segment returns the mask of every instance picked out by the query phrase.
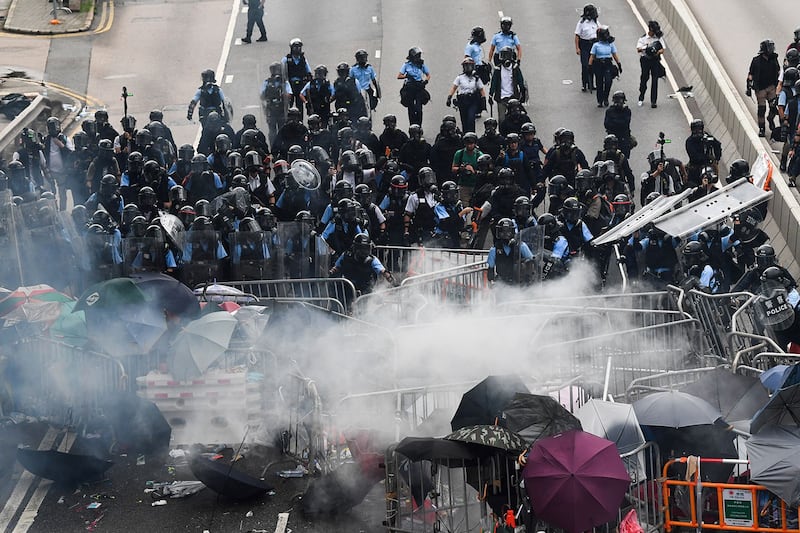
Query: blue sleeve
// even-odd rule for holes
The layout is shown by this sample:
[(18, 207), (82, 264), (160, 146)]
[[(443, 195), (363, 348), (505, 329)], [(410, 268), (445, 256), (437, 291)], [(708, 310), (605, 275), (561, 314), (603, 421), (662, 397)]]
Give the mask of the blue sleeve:
[(217, 245), (216, 256), (218, 260), (225, 259), (228, 255), (224, 247), (220, 241)]
[(191, 262), (192, 258), (192, 243), (190, 242), (186, 242), (183, 248), (183, 261), (186, 263)]
[(594, 238), (591, 232), (587, 227), (585, 223), (581, 225), (582, 227), (583, 239), (584, 237), (585, 242), (589, 242), (590, 241)]
[(590, 50), (590, 54), (594, 55), (598, 55), (597, 54), (598, 43), (596, 41), (592, 46)]
[(552, 254), (554, 259), (558, 260), (562, 260), (566, 258), (569, 254), (569, 247), (568, 242), (565, 238), (561, 237), (556, 240), (553, 247)]
[(356, 65), (352, 65), (354, 66), (351, 66), (348, 73), (350, 77), (356, 78), (356, 74), (357, 70), (356, 69)]
[(520, 257), (526, 260), (530, 260), (533, 259), (533, 255), (530, 249), (527, 244), (523, 242), (523, 243), (520, 244)]
[(268, 83), (266, 79), (265, 79), (262, 84), (260, 92), (260, 94), (264, 94), (268, 85)]
[(437, 219), (441, 220), (449, 218), (450, 216), (447, 211), (445, 207), (441, 204), (437, 204), (434, 209), (434, 213), (437, 218)]
[(335, 267), (340, 268), (341, 268), (345, 254), (341, 254), (337, 259), (334, 265)]
[(310, 88), (310, 82), (307, 82), (303, 87), (300, 92), (301, 95), (306, 96)]
[(290, 94), (292, 92), (291, 89), (291, 85), (287, 80), (285, 83), (284, 91), (286, 94)]
[(708, 265), (706, 265), (703, 270), (700, 277), (700, 286), (704, 288), (710, 288), (714, 273), (713, 269)]
[(496, 49), (499, 48), (500, 42), (500, 34), (495, 34), (492, 39), (491, 43), (492, 47), (493, 45)]
[(615, 43), (611, 43), (610, 46), (610, 53), (613, 54), (617, 53), (617, 48)]
[(128, 175), (127, 172), (124, 172), (121, 177), (120, 180), (120, 187), (125, 187), (130, 186), (130, 180)]
[(409, 63), (404, 63), (401, 68), (399, 72), (402, 74), (407, 74), (408, 72), (408, 68), (407, 70), (408, 64)]
[(426, 74), (430, 74), (430, 70), (427, 64), (423, 64), (422, 67), (422, 73), (428, 75)]
[(379, 205), (380, 209), (384, 212), (388, 207), (390, 205), (390, 201), (388, 195), (382, 199)]
[(112, 237), (112, 259), (115, 264), (122, 264), (123, 261), (121, 253), (121, 234), (119, 230), (114, 230)]
[(220, 87), (219, 89), (219, 94), (220, 98), (223, 102), (225, 101), (225, 97), (224, 93)]
[(268, 246), (266, 242), (265, 242), (263, 243), (262, 244), (262, 251), (263, 257), (266, 261), (267, 260), (271, 259), (271, 254)]
[(513, 39), (514, 45), (516, 46), (520, 46), (521, 44), (519, 38), (517, 34), (514, 34)]
[(331, 96), (335, 96), (336, 92), (335, 87), (332, 82), (329, 82), (329, 90), (331, 94)]
[(165, 255), (165, 259), (166, 267), (169, 268), (177, 268), (177, 264), (174, 256), (171, 250), (167, 250), (166, 254)]
[(327, 241), (330, 236), (334, 231), (335, 230), (335, 226), (333, 222), (328, 222), (328, 223), (322, 233), (321, 237)]
[(381, 262), (377, 258), (373, 257), (372, 259), (371, 266), (372, 271), (377, 275), (381, 275), (385, 270), (385, 269)]
[(324, 224), (328, 224), (331, 220), (333, 216), (333, 209), (331, 205), (332, 204), (328, 204), (325, 209), (320, 219), (320, 223)]
[(201, 89), (197, 89), (193, 97), (193, 101), (197, 102), (200, 100), (201, 96)]
[(281, 63), (284, 65), (286, 65), (287, 61), (287, 59), (285, 56), (281, 58)]
[(178, 184), (171, 178), (169, 176), (167, 184), (170, 189)]
[(488, 253), (487, 260), (487, 264), (489, 268), (494, 268), (496, 263), (496, 247), (491, 247)]
[(214, 179), (215, 187), (218, 189), (222, 189), (225, 187), (224, 186), (220, 177), (217, 173), (214, 173)]
[(124, 210), (124, 203), (122, 198), (120, 196), (119, 200), (117, 212), (121, 216)]
[(277, 201), (276, 202), (276, 207), (281, 208), (283, 208), (285, 192), (282, 192)]
[(231, 254), (231, 258), (233, 263), (235, 264), (239, 264), (241, 257), (241, 251), (242, 245), (238, 244), (233, 247)]

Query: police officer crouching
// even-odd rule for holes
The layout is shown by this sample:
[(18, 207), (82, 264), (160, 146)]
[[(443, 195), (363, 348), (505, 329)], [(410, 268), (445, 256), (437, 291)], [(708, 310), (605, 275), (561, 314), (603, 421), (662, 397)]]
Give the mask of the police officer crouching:
[(342, 277), (352, 282), (358, 295), (371, 293), (377, 280), (378, 276), (382, 276), (389, 283), (396, 286), (396, 281), (391, 272), (389, 272), (377, 258), (372, 255), (372, 246), (369, 236), (365, 233), (359, 233), (354, 239), (350, 249), (339, 257), (329, 272), (330, 277)]
[(487, 259), (487, 275), (490, 282), (501, 281), (505, 283), (517, 285), (530, 283), (530, 273), (529, 264), (533, 259), (533, 255), (527, 244), (516, 239), (516, 228), (514, 222), (509, 218), (503, 218), (498, 223), (495, 229), (495, 243), (489, 251)]

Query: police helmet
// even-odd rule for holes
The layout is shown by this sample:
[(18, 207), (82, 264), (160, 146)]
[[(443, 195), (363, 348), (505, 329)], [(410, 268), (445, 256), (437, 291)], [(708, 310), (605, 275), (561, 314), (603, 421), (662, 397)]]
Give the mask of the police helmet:
[(760, 276), (760, 281), (767, 284), (768, 286), (778, 283), (786, 289), (794, 288), (795, 282), (785, 275), (785, 271), (781, 268), (777, 266), (771, 266), (763, 270)]
[(201, 215), (198, 214), (192, 223), (191, 229), (194, 231), (213, 231), (213, 222), (209, 216)]
[(787, 86), (795, 85), (793, 84), (800, 79), (800, 70), (795, 67), (789, 67), (784, 71), (783, 84)]
[(503, 16), (500, 20), (500, 25), (501, 29), (504, 33), (508, 33), (511, 29), (513, 22), (512, 18), (509, 16)]
[(273, 231), (277, 226), (277, 220), (273, 212), (268, 207), (260, 206), (254, 210), (254, 217), (262, 231)]
[(462, 138), (464, 145), (471, 144), (477, 144), (478, 138), (478, 136), (473, 132), (466, 132)]
[(508, 114), (519, 114), (523, 112), (523, 108), (522, 104), (520, 100), (515, 98), (510, 98), (506, 105)]
[(420, 184), (424, 187), (429, 189), (432, 186), (437, 184), (437, 179), (435, 173), (431, 167), (426, 166), (421, 168), (418, 172), (418, 180)]
[(87, 233), (91, 235), (105, 235), (109, 233), (102, 225), (94, 223), (89, 223), (87, 227)]
[(622, 217), (624, 217), (631, 212), (632, 203), (627, 194), (623, 194), (616, 195), (611, 203), (614, 208), (616, 214)]
[(262, 230), (260, 226), (252, 216), (247, 216), (242, 219), (239, 224), (238, 231), (243, 232), (259, 233)]
[(775, 53), (775, 44), (773, 40), (769, 39), (764, 39), (766, 40), (761, 41), (759, 45), (759, 54), (771, 55)]
[(376, 163), (376, 159), (374, 153), (366, 147), (363, 147), (356, 151), (357, 156), (362, 169), (370, 169), (375, 168)]
[(612, 98), (612, 105), (619, 107), (625, 106), (626, 102), (626, 96), (624, 92), (618, 90), (613, 93)]
[(352, 150), (345, 150), (340, 157), (340, 164), (341, 168), (345, 171), (352, 172), (358, 170), (360, 161), (356, 153)]
[(700, 135), (704, 133), (704, 120), (696, 118), (691, 121), (690, 126), (690, 131), (692, 135)]
[(227, 153), (231, 149), (232, 145), (231, 140), (227, 134), (221, 133), (216, 136), (215, 141), (215, 148), (217, 152), (223, 153)]
[(157, 201), (157, 197), (155, 192), (150, 186), (145, 186), (140, 189), (137, 197), (138, 205), (143, 208), (146, 207), (152, 207), (156, 205)]
[(299, 38), (296, 37), (291, 39), (289, 44), (291, 52), (295, 53), (300, 52), (303, 46), (303, 41)]
[(97, 122), (93, 119), (87, 119), (82, 122), (81, 127), (82, 131), (91, 137), (95, 137), (97, 133)]
[(252, 128), (248, 128), (243, 131), (240, 140), (240, 147), (245, 148), (249, 147), (251, 148), (256, 146), (258, 142), (258, 130)]
[(122, 117), (120, 121), (122, 127), (125, 132), (133, 132), (136, 126), (136, 121), (137, 123), (135, 116), (127, 115)]
[(161, 176), (162, 168), (157, 161), (153, 160), (149, 160), (144, 163), (143, 169), (143, 173), (146, 179), (153, 183), (157, 182)]
[(487, 134), (493, 134), (496, 132), (498, 125), (498, 121), (492, 117), (488, 117), (484, 122), (484, 129)]
[(515, 217), (526, 218), (531, 216), (532, 212), (532, 208), (529, 196), (518, 196), (514, 201), (513, 210)]
[(411, 124), (409, 127), (408, 132), (410, 139), (417, 140), (422, 139), (423, 135), (423, 130), (421, 126), (417, 124)]
[(348, 63), (344, 62), (340, 62), (336, 67), (337, 73), (340, 76), (345, 76), (349, 74), (350, 66)]
[(315, 67), (314, 72), (314, 77), (317, 79), (324, 79), (327, 77), (328, 73), (328, 68), (324, 64), (320, 64)]
[(750, 165), (746, 160), (742, 159), (737, 159), (731, 163), (729, 170), (729, 175), (727, 179), (727, 183), (731, 183), (741, 178), (751, 178)]
[(251, 150), (245, 153), (243, 164), (245, 165), (245, 168), (260, 168), (262, 165), (262, 160), (261, 156), (259, 152), (255, 150)]
[(391, 178), (390, 183), (390, 195), (397, 198), (403, 198), (405, 195), (408, 188), (408, 184), (405, 178), (401, 175), (396, 175)]
[(321, 129), (322, 123), (321, 117), (317, 114), (310, 114), (307, 119), (307, 124), (310, 131), (315, 132)]
[(273, 163), (273, 170), (276, 177), (285, 175), (289, 173), (289, 165), (287, 161), (282, 159), (279, 159)]
[(157, 109), (153, 109), (149, 114), (148, 120), (149, 119), (152, 123), (152, 121), (163, 122), (163, 113), (161, 110)]
[(371, 122), (369, 118), (370, 117), (362, 116), (357, 119), (356, 123), (356, 127), (358, 131), (365, 132), (370, 132)]
[(101, 139), (98, 143), (98, 148), (99, 152), (109, 155), (113, 154), (113, 144), (111, 140), (107, 139)]
[(112, 174), (105, 174), (101, 179), (99, 189), (99, 195), (107, 198), (111, 196), (116, 193), (119, 185), (117, 178)]
[(419, 46), (415, 46), (410, 48), (406, 59), (413, 62), (422, 60), (422, 50)]
[(136, 145), (141, 148), (147, 147), (151, 145), (153, 141), (153, 136), (151, 131), (145, 128), (144, 128), (137, 131), (136, 136)]
[(99, 225), (106, 231), (116, 227), (116, 223), (110, 215), (105, 209), (97, 209), (93, 214), (91, 218), (90, 223)]
[(558, 144), (562, 146), (571, 147), (574, 143), (575, 137), (573, 131), (565, 128), (560, 133), (558, 140)]
[(471, 31), (471, 40), (478, 44), (483, 44), (486, 40), (485, 29), (479, 26), (475, 26)]
[(517, 145), (520, 141), (520, 139), (519, 134), (513, 132), (506, 135), (505, 140), (507, 145), (513, 143), (517, 143)]
[(276, 61), (276, 62), (271, 63), (269, 66), (270, 75), (273, 77), (281, 75), (282, 67), (281, 63)]
[(60, 120), (56, 117), (49, 117), (46, 122), (47, 131), (50, 136), (55, 136), (61, 133), (61, 125)]
[(531, 122), (526, 122), (521, 126), (520, 130), (523, 135), (527, 134), (531, 134), (535, 135), (536, 133), (536, 129), (535, 125)]
[(396, 115), (392, 114), (387, 114), (383, 117), (382, 121), (385, 127), (388, 128), (393, 129), (396, 127), (397, 123), (397, 119)]
[(477, 158), (477, 169), (482, 172), (488, 172), (491, 167), (493, 162), (490, 154), (483, 154)]
[(797, 67), (800, 62), (800, 50), (796, 49), (797, 48), (792, 48), (787, 51), (785, 56), (786, 64), (790, 67)]
[(604, 150), (618, 150), (618, 139), (616, 135), (612, 134), (605, 135), (603, 142), (603, 146)]
[(774, 248), (769, 244), (763, 244), (756, 249), (755, 253), (756, 263), (758, 267), (765, 268), (776, 264), (776, 254)]
[(718, 177), (712, 166), (706, 166), (701, 169), (700, 173), (701, 179), (707, 179), (709, 183), (714, 184), (718, 182)]
[(337, 202), (337, 212), (341, 219), (346, 222), (351, 223), (355, 221), (357, 216), (357, 203), (353, 200), (349, 198), (343, 198)]
[(351, 141), (354, 135), (353, 128), (346, 126), (339, 129), (337, 133), (337, 138), (339, 142), (340, 146), (344, 146), (348, 145)]
[(513, 185), (514, 181), (514, 172), (509, 168), (501, 168), (497, 174), (497, 181), (498, 185), (507, 187)]
[[(592, 169), (582, 169), (576, 173), (575, 180), (575, 187), (578, 193), (583, 194), (594, 189), (595, 185), (595, 181), (596, 177)], [(567, 183), (566, 178), (560, 176), (558, 177), (563, 178), (562, 185), (565, 187)]]
[(704, 244), (698, 241), (690, 241), (684, 245), (682, 252), (684, 263), (687, 267), (699, 265), (703, 263), (707, 258)]
[(303, 148), (299, 145), (291, 145), (287, 153), (287, 160), (290, 164), (296, 160), (305, 158), (305, 152)]
[(296, 107), (293, 106), (288, 109), (287, 114), (287, 121), (292, 122), (300, 122), (302, 116), (300, 110)]
[(368, 259), (371, 253), (371, 242), (368, 233), (359, 233), (354, 238), (351, 248), (353, 256), (357, 261), (364, 261)]
[(198, 217), (202, 216), (209, 217), (213, 215), (213, 209), (211, 203), (207, 200), (201, 199), (196, 201), (194, 207), (195, 212)]
[(354, 198), (362, 207), (367, 208), (372, 202), (372, 191), (368, 184), (363, 183), (356, 185), (354, 192)]
[(544, 228), (545, 235), (551, 239), (557, 236), (560, 232), (560, 225), (558, 220), (554, 215), (549, 213), (546, 213), (539, 216), (537, 220), (538, 225)]
[(109, 116), (106, 110), (101, 109), (96, 111), (94, 115), (95, 120), (98, 125), (102, 125), (107, 124), (109, 120)]
[(187, 162), (191, 162), (195, 154), (194, 147), (190, 144), (183, 144), (178, 149), (178, 158), (183, 161)]
[(339, 201), (343, 199), (352, 199), (354, 196), (354, 190), (352, 185), (348, 181), (344, 180), (338, 180), (335, 184), (333, 189), (332, 196), (332, 200), (338, 204)]
[(355, 52), (355, 58), (358, 64), (362, 66), (366, 65), (368, 60), (368, 52), (364, 49), (360, 49)]
[(571, 197), (565, 200), (562, 205), (561, 210), (562, 215), (565, 221), (571, 224), (576, 224), (580, 218), (582, 207), (577, 198)]
[(738, 214), (734, 218), (738, 223), (737, 230), (742, 237), (747, 238), (755, 234), (757, 228), (760, 223), (764, 221), (758, 209), (754, 208), (750, 208)]
[(228, 153), (225, 164), (226, 168), (231, 170), (240, 169), (244, 168), (243, 162), (243, 158), (240, 152), (236, 151), (232, 151)]
[(191, 160), (191, 172), (195, 174), (199, 174), (209, 169), (209, 164), (207, 158), (204, 154), (200, 153), (196, 153)]
[(129, 154), (127, 159), (128, 167), (128, 174), (138, 175), (142, 172), (144, 163), (144, 158), (142, 154), (138, 151), (134, 151)]
[(212, 69), (207, 69), (201, 72), (201, 79), (204, 84), (207, 83), (216, 83), (215, 73)]
[(235, 174), (231, 179), (231, 189), (239, 187), (246, 188), (248, 184), (248, 180), (246, 176), (242, 174)]
[(70, 214), (72, 219), (75, 226), (79, 228), (85, 226), (88, 219), (88, 215), (85, 205), (79, 204), (74, 206)]
[(662, 196), (662, 194), (658, 192), (655, 191), (648, 194), (645, 199), (645, 205), (647, 205), (651, 203), (657, 199)]
[(310, 226), (315, 226), (315, 221), (314, 217), (310, 211), (306, 210), (302, 210), (297, 212), (294, 218), (294, 221), (299, 222), (303, 222)]
[(596, 37), (598, 41), (604, 42), (608, 42), (611, 36), (609, 28), (606, 26), (599, 26), (596, 32)]
[(598, 17), (598, 11), (596, 7), (592, 4), (587, 4), (583, 7), (582, 18), (589, 20), (596, 20)]
[(169, 192), (169, 196), (170, 202), (174, 205), (183, 205), (187, 200), (187, 194), (183, 186), (179, 185), (175, 185), (170, 188)]
[(462, 64), (462, 69), (465, 74), (473, 74), (475, 67), (475, 60), (470, 57), (465, 57), (462, 61), (461, 66)]
[(516, 228), (513, 221), (509, 218), (501, 218), (498, 222), (495, 228), (495, 234), (498, 240), (505, 241), (509, 241), (515, 238), (516, 232)]
[(459, 198), (459, 188), (457, 184), (453, 181), (450, 180), (443, 183), (441, 189), (442, 199), (444, 203), (450, 205), (454, 205), (458, 202)]

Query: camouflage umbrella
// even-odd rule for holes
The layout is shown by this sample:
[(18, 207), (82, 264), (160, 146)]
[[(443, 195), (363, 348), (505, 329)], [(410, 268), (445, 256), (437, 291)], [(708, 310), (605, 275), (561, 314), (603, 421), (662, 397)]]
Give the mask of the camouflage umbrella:
[(464, 427), (455, 431), (443, 438), (450, 440), (486, 446), (506, 451), (510, 453), (520, 453), (528, 447), (527, 443), (520, 435), (500, 426), (492, 425), (474, 425)]

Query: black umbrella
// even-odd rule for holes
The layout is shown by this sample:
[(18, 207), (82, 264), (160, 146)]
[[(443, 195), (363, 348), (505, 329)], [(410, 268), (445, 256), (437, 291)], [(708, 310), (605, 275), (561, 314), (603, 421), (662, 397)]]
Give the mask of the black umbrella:
[(425, 460), (442, 464), (457, 464), (473, 462), (482, 455), (480, 447), (473, 447), (461, 442), (442, 438), (416, 437), (406, 437), (396, 446), (395, 451), (403, 455), (412, 461), (421, 461)]
[(345, 513), (353, 507), (360, 504), (378, 481), (378, 479), (368, 477), (357, 463), (344, 463), (335, 470), (311, 481), (301, 499), (300, 504), (303, 515), (308, 518)]
[(516, 393), (531, 393), (520, 378), (514, 375), (501, 375), (499, 376), (489, 376), (465, 393), (462, 397), (457, 410), (451, 421), (451, 429), (454, 431), (467, 426), (493, 424), (500, 415), (505, 407), (514, 397)]
[(152, 272), (143, 272), (130, 275), (136, 285), (152, 303), (159, 308), (165, 310), (174, 315), (190, 318), (196, 318), (200, 313), (200, 307), (198, 299), (190, 288), (179, 281), (165, 274)]
[(763, 427), (770, 426), (800, 426), (800, 384), (795, 384), (780, 389), (774, 392), (768, 403), (753, 416), (750, 428), (750, 433), (754, 435), (760, 431)]
[(96, 479), (115, 463), (91, 456), (61, 452), (54, 450), (36, 450), (29, 448), (17, 448), (17, 459), (24, 468), (35, 475), (64, 484), (79, 483)]
[(191, 471), (196, 478), (209, 488), (222, 495), (235, 500), (243, 500), (262, 495), (274, 489), (262, 479), (259, 479), (234, 469), (229, 465), (199, 456), (190, 461)]
[(706, 373), (698, 380), (681, 388), (681, 391), (703, 399), (719, 410), (724, 420), (730, 423), (745, 420), (750, 420), (756, 412), (764, 406), (769, 400), (769, 395), (759, 379), (755, 377), (735, 374), (725, 368), (718, 368)]
[[(734, 443), (737, 435), (724, 426), (707, 424), (679, 428), (643, 426), (643, 433), (647, 441), (653, 441), (657, 443), (661, 454), (662, 461), (666, 462), (669, 458), (693, 455), (701, 457), (738, 459), (738, 452)], [(704, 463), (701, 470), (703, 481), (720, 482), (727, 482), (732, 472), (733, 465), (721, 463)], [(682, 476), (685, 466), (681, 464), (672, 468)], [(661, 472), (648, 472), (648, 476), (659, 476)]]
[(244, 189), (235, 190), (228, 191), (218, 196), (212, 200), (212, 208), (214, 213), (218, 212), (223, 203), (227, 203), (237, 211), (242, 216), (247, 212), (250, 205), (250, 197)]
[(503, 410), (502, 421), (504, 426), (522, 436), (527, 442), (532, 443), (540, 438), (575, 429), (582, 430), (581, 422), (555, 399), (549, 396), (517, 393)]
[(753, 482), (763, 485), (776, 494), (791, 506), (796, 507), (800, 501), (800, 428), (790, 427), (771, 426), (763, 429), (759, 434), (754, 436), (747, 441), (747, 448), (751, 466), (751, 478)]
[(121, 448), (148, 454), (152, 454), (165, 451), (169, 448), (171, 436), (171, 427), (155, 404), (132, 393), (116, 393), (106, 403), (105, 416), (114, 430), (115, 439)]

